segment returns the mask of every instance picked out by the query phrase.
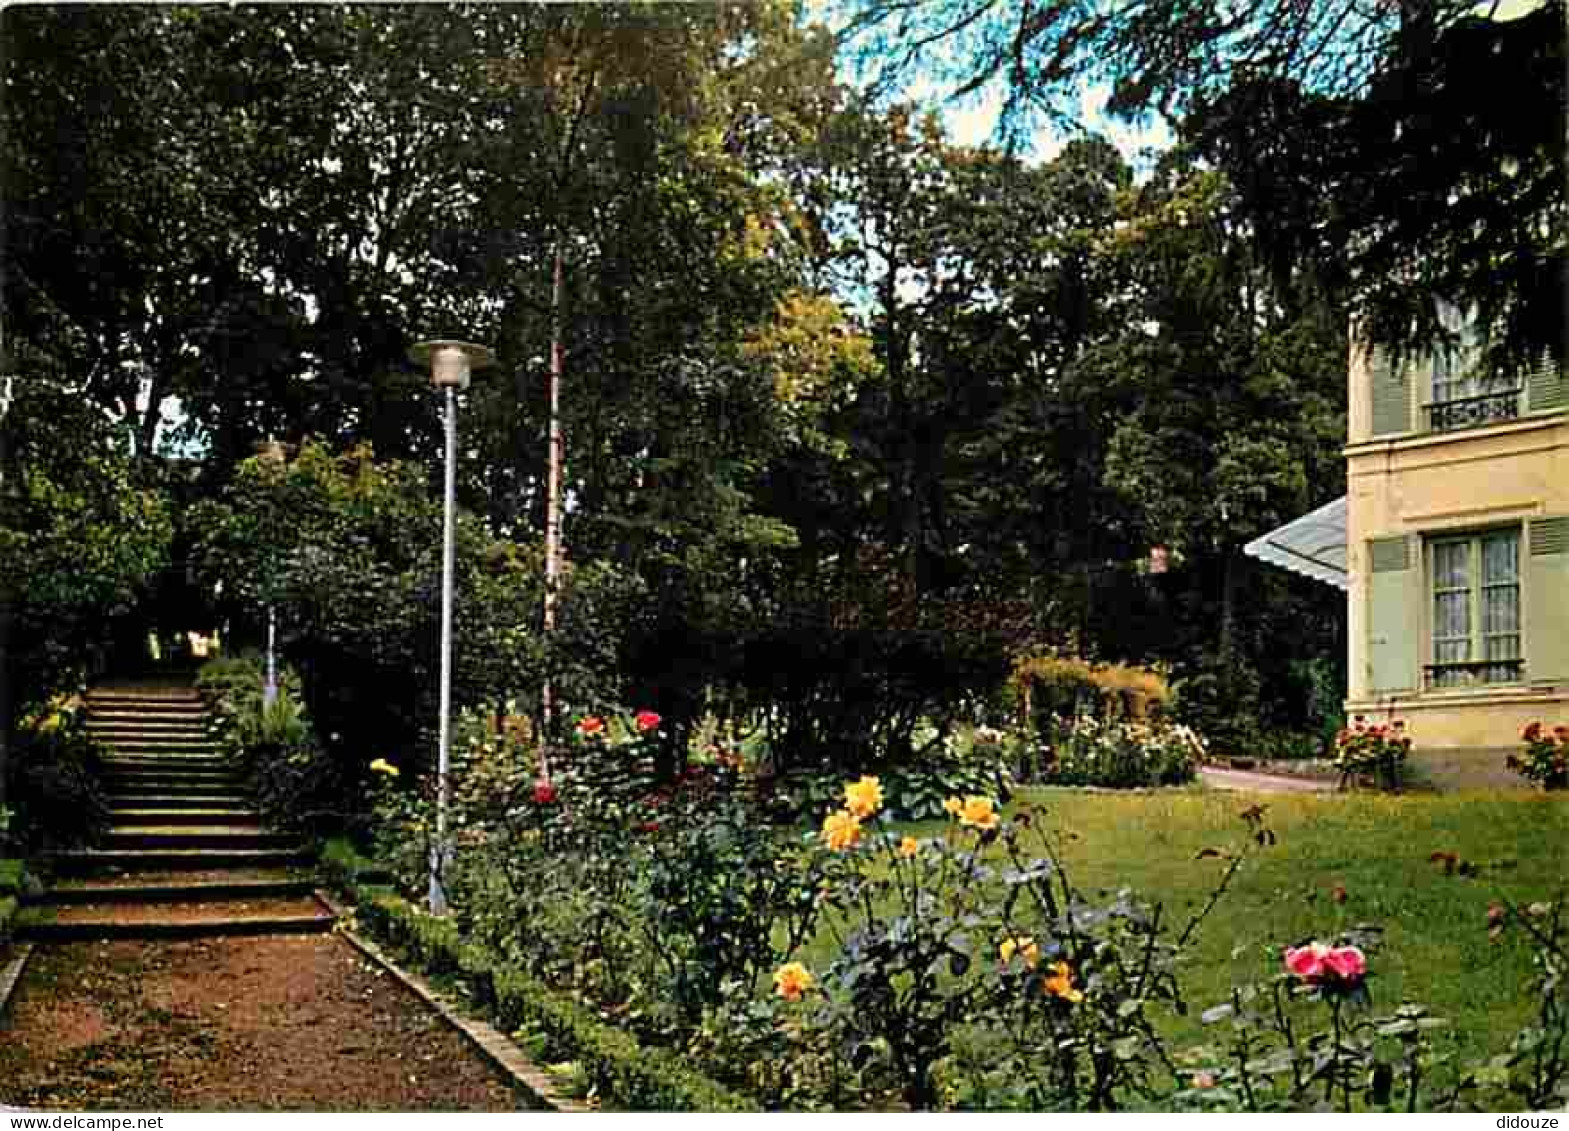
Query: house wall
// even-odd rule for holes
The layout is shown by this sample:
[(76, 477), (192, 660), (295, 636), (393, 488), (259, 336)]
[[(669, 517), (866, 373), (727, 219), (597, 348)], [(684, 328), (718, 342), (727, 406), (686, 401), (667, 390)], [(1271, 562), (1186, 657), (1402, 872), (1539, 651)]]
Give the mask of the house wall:
[[(1527, 668), (1519, 683), (1470, 688), (1424, 689), (1420, 666), (1431, 657), (1431, 596), (1421, 538), (1513, 525), (1525, 530), (1532, 519), (1569, 515), (1569, 410), (1529, 413), (1511, 421), (1459, 431), (1371, 440), (1371, 367), (1366, 352), (1353, 345), (1349, 368), (1347, 547), (1348, 573), (1348, 713), (1384, 719), (1391, 711), (1407, 721), (1418, 748), (1504, 747), (1517, 745), (1520, 729), (1533, 719), (1569, 723), (1569, 675), (1532, 660), (1547, 655), (1546, 631), (1563, 625), (1569, 590), (1556, 584), (1521, 587), (1521, 614)], [(1387, 604), (1377, 616), (1372, 608), (1369, 540), (1413, 535), (1418, 590), (1392, 622)], [(1375, 690), (1373, 639), (1390, 632), (1391, 622), (1413, 636), (1411, 689)], [(1421, 420), (1419, 385), (1412, 388), (1412, 421)], [(1522, 543), (1522, 570), (1528, 560)]]

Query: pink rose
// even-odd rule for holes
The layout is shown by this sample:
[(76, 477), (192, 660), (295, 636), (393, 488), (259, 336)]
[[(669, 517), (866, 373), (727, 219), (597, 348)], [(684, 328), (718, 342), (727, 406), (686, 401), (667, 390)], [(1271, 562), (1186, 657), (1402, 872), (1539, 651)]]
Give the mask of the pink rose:
[(1321, 976), (1325, 967), (1325, 961), (1330, 951), (1329, 947), (1316, 942), (1304, 947), (1288, 949), (1285, 953), (1285, 965), (1290, 972), (1306, 980), (1312, 980)]
[(1354, 945), (1330, 949), (1324, 958), (1324, 967), (1340, 981), (1350, 983), (1360, 980), (1366, 972), (1365, 955)]
[(1290, 972), (1308, 983), (1330, 982), (1349, 985), (1359, 982), (1366, 973), (1366, 961), (1363, 953), (1355, 946), (1333, 947), (1316, 942), (1303, 947), (1288, 949), (1285, 954), (1285, 965)]

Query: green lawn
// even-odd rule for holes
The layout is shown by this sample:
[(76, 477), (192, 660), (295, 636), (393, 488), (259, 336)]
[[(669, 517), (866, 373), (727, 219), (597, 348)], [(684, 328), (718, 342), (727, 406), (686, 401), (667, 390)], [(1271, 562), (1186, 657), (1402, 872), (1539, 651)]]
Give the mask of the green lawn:
[[(1225, 862), (1195, 857), (1207, 846), (1234, 848), (1246, 837), (1240, 810), (1261, 802), (1279, 842), (1254, 854), (1203, 927), (1182, 981), (1195, 1012), (1225, 1000), (1231, 983), (1267, 978), (1279, 970), (1279, 948), (1364, 923), (1384, 927), (1384, 945), (1369, 958), (1374, 1009), (1387, 1011), (1405, 1000), (1421, 1002), (1453, 1023), (1447, 1033), (1468, 1060), (1502, 1051), (1533, 1008), (1525, 986), (1531, 975), (1530, 951), (1512, 935), (1497, 943), (1488, 936), (1487, 907), (1500, 895), (1521, 903), (1554, 898), (1566, 882), (1569, 802), (1517, 791), (1424, 796), (1340, 795), (1247, 795), (1190, 789), (1128, 794), (1038, 789), (1018, 800), (1046, 813), (1050, 826), (1073, 833), (1064, 857), (1075, 885), (1092, 898), (1125, 887), (1166, 905), (1168, 921), (1180, 927), (1209, 895)], [(1450, 852), (1480, 867), (1479, 877), (1447, 876), (1429, 858), (1433, 852)], [(1192, 1019), (1172, 1022), (1172, 1034), (1183, 1045), (1203, 1039)], [(945, 826), (933, 821), (916, 827), (917, 834), (939, 834)], [(1330, 898), (1336, 884), (1347, 890), (1343, 904)], [(827, 952), (817, 952), (808, 961), (827, 962)]]

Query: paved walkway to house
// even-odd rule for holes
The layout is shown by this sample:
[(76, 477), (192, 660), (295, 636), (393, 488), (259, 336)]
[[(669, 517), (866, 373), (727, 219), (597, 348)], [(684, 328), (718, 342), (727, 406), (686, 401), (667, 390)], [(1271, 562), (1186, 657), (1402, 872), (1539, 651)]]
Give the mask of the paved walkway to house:
[(1326, 793), (1334, 791), (1335, 783), (1319, 779), (1298, 777), (1212, 767), (1201, 767), (1198, 772), (1199, 780), (1204, 784), (1213, 788), (1231, 791), (1293, 793)]

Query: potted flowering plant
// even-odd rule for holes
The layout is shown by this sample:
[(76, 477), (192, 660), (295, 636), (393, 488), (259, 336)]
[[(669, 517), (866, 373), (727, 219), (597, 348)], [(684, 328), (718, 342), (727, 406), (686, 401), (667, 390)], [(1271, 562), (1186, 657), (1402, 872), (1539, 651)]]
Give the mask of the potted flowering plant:
[(1341, 772), (1341, 782), (1343, 786), (1360, 774), (1374, 774), (1385, 788), (1397, 789), (1399, 768), (1409, 753), (1412, 741), (1402, 720), (1393, 720), (1386, 724), (1369, 723), (1362, 715), (1354, 716), (1352, 727), (1339, 730), (1334, 745), (1334, 762)]
[(1548, 732), (1540, 722), (1533, 721), (1522, 732), (1523, 751), (1519, 754), (1511, 754), (1506, 759), (1506, 766), (1530, 780), (1541, 784), (1545, 790), (1554, 791), (1569, 788), (1569, 727), (1558, 725)]

